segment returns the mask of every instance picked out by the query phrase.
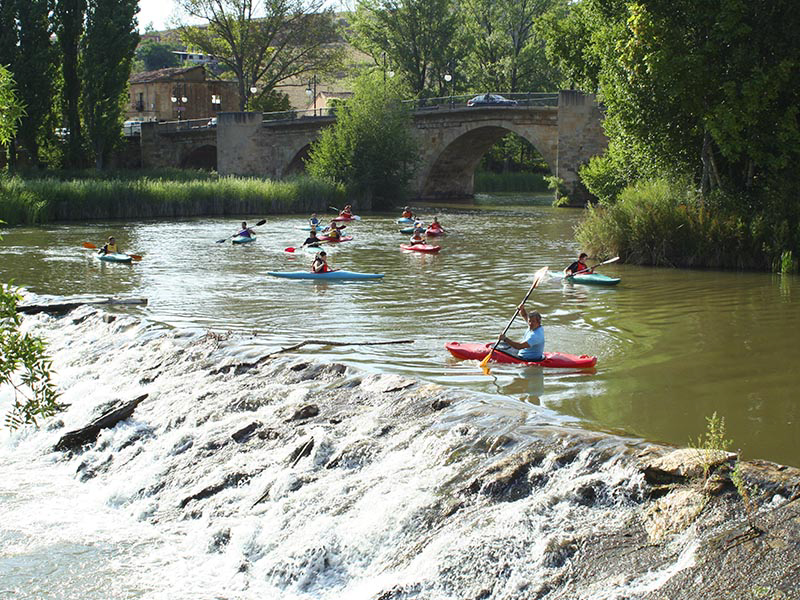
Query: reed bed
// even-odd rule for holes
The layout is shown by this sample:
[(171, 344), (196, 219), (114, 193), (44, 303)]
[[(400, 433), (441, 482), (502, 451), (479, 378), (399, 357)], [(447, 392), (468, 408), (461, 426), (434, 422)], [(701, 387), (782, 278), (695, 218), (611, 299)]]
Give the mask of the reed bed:
[(215, 215), (278, 214), (323, 211), (330, 205), (344, 205), (346, 198), (345, 188), (305, 177), (283, 181), (271, 181), (252, 178), (188, 176), (178, 179), (162, 174), (146, 175), (137, 177), (93, 178), (76, 178), (62, 179), (52, 176), (29, 179), (14, 177), (0, 180), (0, 218), (10, 225), (43, 223), (57, 221), (166, 218)]

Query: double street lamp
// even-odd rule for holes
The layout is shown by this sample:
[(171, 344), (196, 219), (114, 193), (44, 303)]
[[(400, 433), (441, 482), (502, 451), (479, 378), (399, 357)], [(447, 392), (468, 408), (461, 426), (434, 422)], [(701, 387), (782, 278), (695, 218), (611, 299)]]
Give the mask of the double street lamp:
[(185, 88), (183, 94), (183, 95), (178, 96), (178, 90), (176, 89), (171, 97), (171, 102), (175, 105), (175, 109), (178, 113), (178, 120), (182, 120), (182, 114), (185, 109), (184, 105), (188, 102), (188, 98), (185, 94)]
[[(309, 81), (307, 89), (305, 91), (310, 100), (312, 100), (313, 104), (313, 115), (317, 117), (317, 78), (316, 73), (310, 81)], [(313, 84), (313, 90), (311, 89)]]

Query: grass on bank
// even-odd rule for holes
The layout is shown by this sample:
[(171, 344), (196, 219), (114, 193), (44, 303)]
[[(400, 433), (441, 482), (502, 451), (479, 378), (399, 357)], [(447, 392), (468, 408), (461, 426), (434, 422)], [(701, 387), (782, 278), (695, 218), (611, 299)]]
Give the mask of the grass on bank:
[(31, 179), (18, 176), (0, 178), (0, 218), (10, 225), (31, 224), (70, 220), (159, 218), (237, 214), (307, 212), (322, 210), (329, 205), (339, 206), (345, 204), (346, 194), (343, 187), (305, 177), (290, 180), (276, 181), (238, 177), (224, 177), (196, 172), (181, 173), (128, 171), (116, 173), (107, 177), (93, 177), (55, 173)]
[(700, 195), (683, 184), (652, 179), (623, 189), (616, 203), (589, 207), (587, 219), (576, 228), (576, 237), (584, 250), (595, 256), (620, 256), (628, 263), (663, 266), (773, 270), (787, 273), (796, 271), (800, 227), (788, 223), (786, 219), (769, 216), (763, 212), (733, 213), (702, 199)]

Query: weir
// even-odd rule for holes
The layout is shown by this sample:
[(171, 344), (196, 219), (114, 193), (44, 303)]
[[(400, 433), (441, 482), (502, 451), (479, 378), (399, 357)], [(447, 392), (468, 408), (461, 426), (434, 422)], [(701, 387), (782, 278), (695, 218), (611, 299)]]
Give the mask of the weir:
[[(721, 469), (713, 485), (697, 486), (697, 466), (683, 461), (680, 474), (667, 463), (671, 448), (555, 424), (546, 410), (516, 401), (500, 401), (396, 375), (372, 374), (298, 353), (260, 361), (245, 336), (222, 336), (164, 327), (125, 313), (108, 320), (98, 308), (85, 306), (58, 320), (45, 315), (25, 317), (27, 326), (48, 339), (67, 410), (36, 431), (16, 431), (0, 445), (0, 491), (4, 498), (3, 540), (16, 540), (3, 553), (24, 570), (2, 569), (4, 590), (36, 580), (33, 596), (88, 596), (100, 588), (108, 599), (131, 593), (141, 597), (217, 597), (412, 599), (487, 598), (718, 598), (761, 588), (789, 597), (795, 589), (800, 512), (794, 490), (800, 483), (798, 470), (748, 462), (740, 472), (753, 492), (746, 507)], [(135, 397), (140, 400), (132, 416), (74, 451), (52, 452), (60, 435), (93, 420), (113, 403)], [(670, 486), (656, 487), (654, 469)], [(79, 561), (92, 556), (91, 568)]]

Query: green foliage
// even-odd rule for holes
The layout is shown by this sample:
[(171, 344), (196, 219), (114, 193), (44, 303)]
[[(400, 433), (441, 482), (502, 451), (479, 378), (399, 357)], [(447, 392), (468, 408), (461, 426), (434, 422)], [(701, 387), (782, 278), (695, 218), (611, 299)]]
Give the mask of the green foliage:
[(0, 65), (0, 145), (6, 146), (15, 135), (21, 119), (24, 114), (24, 108), (15, 90), (15, 84), (11, 73), (4, 66)]
[(786, 251), (782, 252), (780, 258), (780, 266), (777, 270), (782, 274), (788, 274), (792, 273), (796, 271), (796, 266), (792, 251), (787, 249)]
[(375, 206), (385, 206), (403, 199), (418, 159), (418, 149), (412, 136), (408, 109), (398, 101), (407, 91), (398, 80), (389, 80), (384, 85), (381, 75), (374, 73), (363, 76), (356, 81), (354, 96), (337, 108), (337, 120), (335, 124), (323, 130), (311, 149), (308, 170), (313, 177), (342, 184), (350, 191), (373, 202)]
[(180, 66), (181, 62), (179, 57), (172, 51), (178, 49), (174, 44), (160, 43), (153, 40), (146, 40), (135, 50), (135, 57), (140, 60), (145, 71), (151, 71), (160, 69)]
[(796, 220), (786, 221), (784, 212), (768, 219), (761, 213), (747, 214), (741, 201), (717, 194), (704, 199), (689, 181), (677, 179), (671, 182), (663, 179), (641, 181), (624, 189), (615, 203), (589, 207), (587, 218), (576, 230), (576, 238), (591, 255), (618, 255), (630, 263), (666, 266), (771, 269), (787, 245), (796, 248)]
[(553, 192), (554, 196), (553, 205), (557, 207), (567, 205), (569, 202), (569, 198), (566, 194), (567, 189), (564, 180), (554, 175), (548, 175), (543, 178), (547, 184), (547, 188)]
[(86, 0), (56, 0), (54, 14), (56, 35), (61, 57), (62, 81), (62, 107), (67, 134), (67, 142), (63, 157), (64, 165), (71, 168), (84, 167), (86, 162), (80, 107), (82, 88), (79, 72), (80, 42), (83, 30), (86, 7)]
[(143, 173), (138, 171), (99, 177), (86, 177), (61, 180), (55, 177), (28, 180), (17, 177), (0, 180), (0, 217), (12, 224), (31, 224), (62, 220), (175, 217), (204, 215), (245, 214), (295, 211), (302, 212), (317, 210), (330, 204), (337, 205), (345, 200), (344, 189), (340, 186), (313, 180), (307, 177), (275, 182), (252, 178), (218, 177), (200, 172), (169, 172)]
[(455, 67), (463, 53), (459, 51), (459, 22), (450, 0), (362, 0), (357, 4), (352, 23), (354, 35), (351, 41), (360, 50), (370, 55), (378, 66), (383, 68), (384, 55), (388, 60), (386, 67), (395, 71), (397, 75), (408, 87), (413, 96), (445, 96), (450, 88), (444, 78), (445, 74), (455, 75)]
[(40, 338), (20, 331), (22, 321), (16, 309), (21, 296), (11, 286), (0, 283), (0, 385), (9, 385), (14, 392), (14, 401), (11, 409), (6, 416), (6, 424), (11, 430), (27, 424), (36, 425), (39, 418), (47, 418), (62, 409), (57, 400), (58, 396), (54, 385), (51, 381), (51, 362), (46, 353), (44, 343)]
[(127, 84), (131, 71), (132, 58), (139, 39), (136, 27), (135, 15), (138, 10), (138, 0), (88, 0), (86, 31), (82, 41), (82, 52), (81, 73), (83, 81), (83, 110), (86, 127), (96, 166), (100, 170), (107, 164), (110, 153), (120, 140), (126, 96)]
[(332, 71), (341, 63), (343, 52), (338, 44), (339, 36), (332, 9), (326, 8), (324, 0), (269, 0), (258, 4), (250, 0), (178, 0), (177, 4), (190, 19), (203, 23), (197, 26), (183, 25), (179, 28), (183, 42), (189, 46), (217, 57), (222, 65), (228, 68), (239, 82), (240, 96), (240, 110), (244, 111), (251, 95), (250, 88), (254, 85), (268, 92), (284, 81), (313, 74), (322, 75)]
[(481, 171), (477, 171), (474, 175), (474, 191), (478, 193), (505, 192), (516, 192), (539, 193), (544, 192), (549, 188), (544, 176), (538, 173), (520, 172), (496, 173)]
[(267, 92), (263, 92), (250, 98), (248, 105), (248, 110), (264, 112), (274, 112), (287, 111), (291, 109), (289, 98), (287, 94), (278, 90), (273, 89)]
[(715, 455), (728, 450), (732, 444), (732, 440), (726, 439), (726, 429), (724, 417), (717, 416), (716, 410), (710, 417), (706, 417), (707, 426), (704, 434), (689, 442), (690, 447), (702, 452), (701, 456), (704, 460), (704, 476), (707, 480), (711, 468), (717, 459)]

